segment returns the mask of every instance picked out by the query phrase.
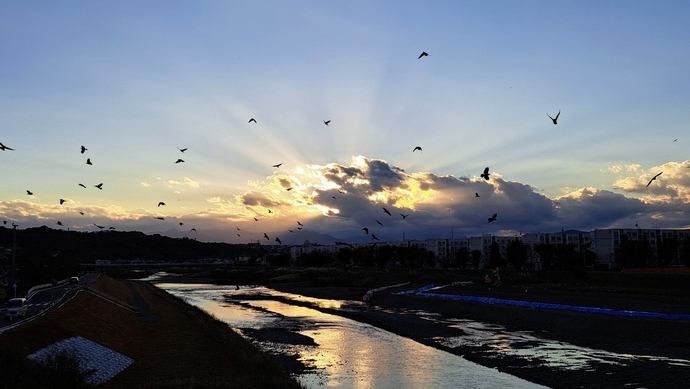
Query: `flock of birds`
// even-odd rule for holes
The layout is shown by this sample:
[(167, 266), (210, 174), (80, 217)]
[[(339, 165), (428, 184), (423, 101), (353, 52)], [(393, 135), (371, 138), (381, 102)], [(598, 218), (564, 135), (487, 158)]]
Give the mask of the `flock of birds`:
[[(370, 233), (370, 227), (364, 227), (360, 229), (373, 240), (378, 241), (379, 237), (373, 232)], [(490, 170), (487, 166), (479, 176), (486, 181), (490, 180)], [(553, 117), (547, 113), (553, 124), (557, 125), (561, 113), (560, 109), (557, 114)], [(15, 149), (9, 147), (0, 142), (0, 151), (14, 151)], [(660, 172), (651, 178), (646, 186), (648, 187), (664, 172)], [(497, 220), (497, 213), (493, 213), (488, 219), (488, 224)], [(257, 120), (253, 117), (248, 120), (248, 124), (258, 124)], [(88, 149), (81, 144), (79, 153), (84, 154)], [(297, 221), (297, 226), (296, 230), (302, 230), (304, 226), (300, 221)], [(393, 215), (387, 208), (383, 207), (383, 212), (390, 217)], [(421, 146), (415, 146), (411, 152), (423, 151)], [(418, 59), (429, 56), (427, 52), (423, 51), (418, 57)], [(103, 190), (103, 183), (92, 185), (99, 190)], [(173, 163), (177, 164), (186, 162), (182, 158), (179, 158)], [(166, 206), (165, 202), (159, 200), (157, 207)], [(189, 149), (177, 147), (181, 153), (185, 153)], [(90, 157), (86, 159), (86, 165), (93, 165)], [(280, 168), (283, 164), (282, 162), (271, 166), (274, 168)], [(275, 242), (282, 245), (282, 241), (279, 237), (275, 237)], [(105, 227), (95, 223), (91, 223), (99, 229), (104, 229)], [(399, 213), (403, 220), (411, 215), (405, 214)], [(63, 205), (67, 200), (60, 198), (58, 204)], [(326, 126), (330, 125), (331, 120), (322, 120)], [(379, 219), (373, 219), (380, 226), (384, 225)], [(30, 190), (26, 190), (27, 195), (32, 196), (34, 193)], [(164, 217), (157, 216), (153, 219), (161, 220), (165, 220)], [(264, 232), (263, 237), (270, 241), (268, 234)], [(238, 232), (236, 236), (241, 237), (240, 228), (236, 227)], [(64, 226), (62, 222), (58, 220), (56, 224), (60, 226)], [(85, 184), (79, 183), (79, 187), (86, 188)], [(482, 197), (475, 191), (475, 198)], [(294, 229), (288, 229), (288, 232), (295, 233)], [(191, 228), (190, 232), (197, 232), (195, 228)], [(253, 217), (254, 221), (259, 221), (258, 217)], [(294, 188), (290, 187), (285, 190), (290, 191)], [(179, 226), (183, 226), (184, 222), (179, 222)], [(269, 208), (268, 213), (274, 213)], [(7, 224), (6, 219), (2, 224)], [(83, 216), (84, 212), (78, 212)], [(345, 193), (339, 190), (340, 194)], [(113, 226), (108, 229), (115, 229)], [(335, 199), (337, 197), (331, 196)]]

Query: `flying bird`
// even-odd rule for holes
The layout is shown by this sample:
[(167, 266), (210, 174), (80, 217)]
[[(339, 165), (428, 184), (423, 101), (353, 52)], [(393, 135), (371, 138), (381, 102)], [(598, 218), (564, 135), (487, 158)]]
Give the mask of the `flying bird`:
[(161, 220), (165, 221), (163, 220), (165, 220), (164, 217), (154, 217), (154, 219)]
[(391, 216), (391, 213), (384, 207), (383, 206), (383, 211), (390, 216)]
[(488, 223), (490, 223), (496, 220), (497, 216), (497, 214), (495, 213), (489, 218), (488, 219)]
[(166, 204), (165, 203), (161, 201), (162, 202), (159, 202), (157, 206), (160, 207), (161, 206), (165, 206)]
[(197, 232), (196, 228), (192, 228), (191, 230), (190, 228), (190, 232), (193, 232), (197, 233)]
[(407, 219), (405, 218), (409, 216), (409, 214), (405, 215), (401, 213), (400, 214), (404, 220), (405, 219)]
[(80, 211), (79, 213), (82, 215), (84, 215), (84, 212)]
[(416, 146), (413, 150), (414, 153), (416, 150), (422, 151), (422, 148), (420, 146)]
[(378, 224), (382, 226), (384, 225), (380, 222), (381, 221), (376, 220), (377, 224)]
[(280, 164), (272, 165), (272, 167), (279, 168), (280, 168), (280, 166), (284, 163), (278, 163)]
[(63, 226), (63, 224), (59, 221), (58, 220), (56, 224), (60, 226)]
[(369, 235), (367, 234), (369, 234), (369, 229), (365, 227), (361, 229), (365, 232), (365, 234)]
[(270, 239), (266, 233), (264, 233), (263, 235), (267, 240), (271, 240)]
[(257, 123), (257, 122), (254, 118), (250, 118), (248, 122), (249, 123), (253, 123), (251, 122)]
[(649, 187), (651, 183), (655, 180), (657, 180), (655, 179), (663, 173), (664, 172), (661, 172), (652, 177), (646, 186), (647, 187)]
[(239, 232), (240, 230), (240, 229), (237, 225), (236, 228)]
[(86, 186), (84, 184), (80, 183), (78, 185), (84, 188), (86, 188)]
[(82, 145), (81, 148), (81, 154), (84, 154), (88, 149)]
[(94, 187), (99, 188), (97, 189), (102, 190), (103, 183), (99, 183), (98, 185), (94, 185)]
[(33, 195), (33, 192), (29, 191), (31, 190), (26, 190), (28, 196), (29, 195)]
[(183, 153), (189, 148), (180, 149), (178, 146), (178, 150)]
[(490, 176), (489, 171), (489, 167), (486, 167), (484, 170), (484, 171), (480, 176), (486, 180), (489, 180)]
[(7, 150), (13, 151), (15, 149), (10, 148), (6, 146), (0, 142), (0, 150), (4, 151)]
[(237, 237), (241, 237), (241, 235), (239, 233), (235, 235), (239, 236)]
[(475, 197), (477, 197), (477, 198), (481, 196), (476, 192), (475, 193)]
[(328, 126), (331, 121), (332, 120), (326, 120), (325, 119), (324, 124)]
[(93, 225), (100, 229), (106, 228), (103, 226), (101, 226), (94, 223), (92, 223)]
[(374, 240), (379, 240), (379, 239), (376, 235), (372, 233), (371, 235), (371, 239)]
[(277, 242), (282, 245), (282, 241), (278, 238), (280, 237), (276, 237), (275, 240)]
[(179, 222), (179, 225), (182, 226), (185, 224), (183, 222)]
[(60, 206), (61, 205), (67, 200), (61, 199), (59, 199)]
[(185, 161), (181, 159), (177, 159), (175, 162), (177, 165), (177, 163), (181, 163), (185, 162)]
[(554, 118), (547, 114), (547, 117), (548, 115), (551, 120), (552, 120), (554, 125), (557, 125), (557, 121), (559, 117), (560, 113), (560, 109), (559, 111), (555, 118)]
[(294, 188), (290, 187), (286, 189), (286, 191), (290, 191)]
[(88, 165), (92, 165), (92, 161), (91, 163), (90, 158), (87, 158), (86, 164)]
[(420, 58), (430, 55), (426, 52), (424, 51), (419, 55), (418, 59), (422, 59)]
[(301, 224), (298, 220), (297, 223), (299, 226), (303, 226), (302, 223)]
[(254, 216), (254, 221), (258, 221), (259, 220), (255, 217)]
[(295, 233), (296, 232), (290, 229), (287, 230), (291, 233)]

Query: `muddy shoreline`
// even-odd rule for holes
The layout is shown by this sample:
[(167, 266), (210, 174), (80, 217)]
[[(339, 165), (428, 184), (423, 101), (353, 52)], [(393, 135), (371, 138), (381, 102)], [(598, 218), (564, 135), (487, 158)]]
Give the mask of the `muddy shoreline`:
[[(676, 320), (619, 316), (491, 304), (393, 294), (399, 290), (393, 289), (375, 294), (371, 302), (372, 309), (360, 311), (339, 311), (321, 308), (317, 309), (367, 323), (432, 347), (439, 348), (485, 366), (491, 367), (527, 380), (554, 388), (620, 387), (624, 386), (674, 388), (686, 386), (689, 369), (685, 367), (675, 367), (652, 358), (614, 363), (607, 361), (590, 364), (588, 368), (573, 370), (551, 368), (538, 359), (522, 358), (506, 354), (486, 345), (463, 345), (455, 348), (439, 345), (433, 338), (455, 336), (459, 330), (416, 315), (404, 314), (401, 310), (421, 310), (437, 314), (442, 317), (473, 320), (500, 325), (511, 331), (527, 331), (539, 337), (590, 348), (625, 354), (672, 358), (690, 359), (690, 320)], [(545, 289), (505, 288), (491, 290), (482, 284), (469, 287), (451, 287), (444, 289), (442, 293), (450, 293), (512, 299), (518, 299), (624, 310), (651, 311), (673, 313), (689, 313), (686, 300), (644, 295), (573, 291), (558, 291)], [(360, 301), (368, 289), (347, 287), (312, 287), (305, 282), (273, 284), (268, 287), (281, 291), (319, 298)], [(532, 347), (528, 343), (521, 347)]]

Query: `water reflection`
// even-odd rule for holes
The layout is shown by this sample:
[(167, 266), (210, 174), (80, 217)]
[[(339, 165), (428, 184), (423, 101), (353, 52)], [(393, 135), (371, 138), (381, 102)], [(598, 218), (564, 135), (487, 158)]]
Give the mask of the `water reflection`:
[[(236, 290), (234, 286), (171, 284), (157, 284), (163, 289), (205, 310), (244, 334), (251, 337), (265, 352), (272, 353), (295, 354), (310, 369), (297, 377), (305, 387), (372, 388), (453, 388), (462, 387), (485, 388), (507, 387), (514, 388), (537, 388), (541, 386), (517, 378), (470, 362), (458, 356), (427, 346), (380, 329), (335, 315), (326, 314), (314, 309), (297, 306), (273, 300), (277, 297), (287, 298), (293, 301), (309, 302), (321, 307), (348, 309), (363, 309), (357, 302), (317, 299), (277, 292), (261, 287)], [(313, 343), (296, 340), (290, 333), (311, 339)]]

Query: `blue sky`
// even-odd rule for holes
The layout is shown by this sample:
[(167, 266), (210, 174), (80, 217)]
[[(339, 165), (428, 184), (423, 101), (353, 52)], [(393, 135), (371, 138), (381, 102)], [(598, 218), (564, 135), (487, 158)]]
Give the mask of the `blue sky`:
[[(103, 226), (212, 241), (246, 242), (264, 240), (263, 233), (299, 242), (298, 232), (313, 231), (349, 241), (370, 241), (360, 228), (369, 227), (382, 240), (436, 237), (527, 232), (615, 227), (678, 228), (690, 226), (689, 81), (690, 77), (690, 4), (683, 2), (553, 2), (271, 1), (139, 2), (2, 3), (0, 9), (0, 142), (11, 149), (0, 152), (0, 218), (24, 228), (40, 225), (92, 232)], [(492, 174), (488, 182), (478, 176), (488, 165)], [(557, 126), (548, 119), (561, 111)], [(648, 188), (648, 179), (664, 171)], [(497, 222), (486, 222), (493, 213), (498, 213)], [(306, 226), (296, 231), (298, 219)]]

